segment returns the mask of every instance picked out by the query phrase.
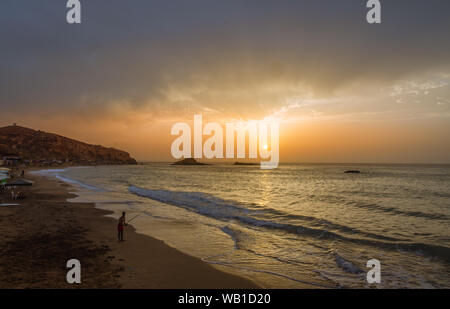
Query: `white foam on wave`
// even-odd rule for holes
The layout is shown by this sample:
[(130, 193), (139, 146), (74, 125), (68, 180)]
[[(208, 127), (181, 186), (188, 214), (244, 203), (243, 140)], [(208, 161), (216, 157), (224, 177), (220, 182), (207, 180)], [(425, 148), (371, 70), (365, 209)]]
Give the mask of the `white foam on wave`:
[(297, 234), (306, 234), (320, 238), (325, 237), (342, 238), (340, 235), (324, 230), (308, 228), (304, 226), (280, 223), (272, 221), (270, 218), (254, 218), (258, 213), (257, 211), (245, 208), (246, 206), (232, 200), (226, 200), (219, 198), (207, 193), (197, 192), (190, 192), (163, 190), (154, 190), (130, 186), (129, 191), (139, 196), (146, 197), (167, 204), (185, 208), (203, 215), (226, 221), (231, 220), (237, 220), (245, 224), (260, 227), (272, 229), (277, 229)]
[(31, 171), (28, 173), (33, 174), (42, 175), (49, 174), (53, 174), (63, 172), (67, 170), (68, 169), (44, 169), (42, 170), (35, 171)]
[(93, 191), (104, 191), (103, 189), (90, 185), (84, 183), (76, 180), (58, 175), (54, 176), (58, 179), (70, 184), (74, 184)]
[[(30, 174), (34, 174), (36, 175), (50, 177), (54, 177), (62, 181), (70, 184), (79, 186), (86, 189), (93, 191), (99, 191), (97, 192), (106, 191), (102, 189), (95, 186), (89, 185), (80, 181), (60, 175), (60, 174), (65, 172), (69, 169), (68, 168), (66, 169), (47, 169), (35, 171), (31, 171)], [(75, 168), (87, 168), (85, 167), (72, 167)]]
[(345, 259), (336, 252), (333, 252), (334, 255), (336, 263), (340, 268), (349, 273), (354, 274), (360, 274), (364, 272), (356, 265), (350, 261), (349, 261)]
[(224, 233), (230, 236), (230, 237), (233, 241), (234, 245), (234, 249), (238, 249), (238, 243), (237, 232), (228, 226), (225, 226), (220, 229), (224, 232)]
[(199, 192), (187, 192), (164, 190), (154, 190), (130, 186), (128, 189), (130, 192), (142, 197), (146, 197), (160, 202), (176, 206), (184, 207), (195, 211), (201, 214), (217, 218), (232, 218), (245, 213), (249, 212), (249, 210), (239, 205), (233, 201), (221, 199), (210, 194)]

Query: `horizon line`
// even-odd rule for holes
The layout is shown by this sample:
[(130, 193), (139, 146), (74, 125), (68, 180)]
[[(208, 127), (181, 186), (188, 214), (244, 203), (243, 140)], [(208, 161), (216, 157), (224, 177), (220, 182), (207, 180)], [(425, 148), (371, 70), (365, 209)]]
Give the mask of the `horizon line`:
[[(330, 164), (341, 165), (345, 164), (364, 165), (450, 165), (450, 163), (437, 163), (415, 162), (411, 163), (405, 162), (300, 162), (302, 161), (296, 162), (291, 162), (285, 161), (287, 162), (278, 162), (283, 165), (290, 164), (315, 164), (320, 165)], [(182, 160), (182, 159), (178, 160), (167, 161), (159, 160), (137, 160), (138, 164), (153, 163), (173, 163)], [(232, 164), (236, 162), (245, 163), (259, 163), (264, 161), (253, 162), (234, 160), (232, 162), (222, 161), (210, 161), (206, 159), (201, 162), (206, 161), (213, 164)], [(203, 160), (201, 159), (195, 159), (198, 160)]]

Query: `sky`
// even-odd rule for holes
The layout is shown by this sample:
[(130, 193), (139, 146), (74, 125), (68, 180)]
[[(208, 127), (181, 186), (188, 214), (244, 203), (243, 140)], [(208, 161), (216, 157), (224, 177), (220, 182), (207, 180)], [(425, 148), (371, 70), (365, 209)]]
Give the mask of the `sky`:
[(0, 4), (0, 127), (12, 123), (59, 134), (94, 144), (100, 144), (125, 150), (140, 161), (171, 161), (170, 146), (176, 137), (170, 135), (171, 125), (181, 121), (192, 122), (194, 114), (202, 114), (205, 122), (216, 121), (223, 123), (239, 120), (259, 120), (269, 117), (280, 120), (280, 161), (289, 162), (450, 163), (450, 2), (446, 0), (382, 0), (382, 24), (367, 24), (366, 19), (366, 0), (271, 0), (189, 0), (82, 0), (82, 24), (66, 23), (66, 0), (2, 0)]

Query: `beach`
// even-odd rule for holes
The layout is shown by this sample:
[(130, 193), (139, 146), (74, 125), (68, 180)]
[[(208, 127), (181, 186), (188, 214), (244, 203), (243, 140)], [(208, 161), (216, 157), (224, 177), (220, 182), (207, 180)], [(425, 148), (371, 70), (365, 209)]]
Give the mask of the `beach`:
[[(137, 233), (132, 226), (125, 227), (125, 242), (117, 242), (117, 220), (104, 216), (112, 212), (95, 208), (95, 203), (79, 203), (66, 201), (76, 196), (71, 191), (70, 185), (54, 178), (32, 175), (27, 172), (26, 178), (35, 182), (33, 186), (22, 190), (26, 196), (25, 200), (11, 201), (8, 195), (0, 194), (0, 204), (16, 203), (21, 205), (0, 207), (0, 276), (0, 288), (117, 288), (158, 289), (173, 288), (188, 289), (211, 288), (259, 288), (251, 280), (221, 271), (199, 259), (183, 253), (154, 238)], [(81, 284), (69, 284), (66, 280), (67, 271), (66, 264), (69, 259), (78, 259), (81, 264)]]
[[(77, 197), (70, 202), (92, 202), (100, 209), (112, 212), (109, 216), (118, 219), (123, 210), (138, 233), (162, 240), (171, 247), (202, 260), (221, 270), (249, 278), (263, 288), (372, 288), (366, 279), (368, 261), (375, 258), (382, 263), (383, 279), (378, 286), (382, 288), (448, 288), (449, 260), (448, 226), (449, 166), (430, 165), (298, 164), (281, 164), (277, 170), (262, 170), (257, 166), (237, 166), (229, 164), (214, 164), (207, 166), (177, 166), (157, 162), (137, 165), (92, 166), (42, 170), (39, 174), (53, 177), (72, 185)], [(359, 170), (358, 174), (344, 173), (349, 170)]]

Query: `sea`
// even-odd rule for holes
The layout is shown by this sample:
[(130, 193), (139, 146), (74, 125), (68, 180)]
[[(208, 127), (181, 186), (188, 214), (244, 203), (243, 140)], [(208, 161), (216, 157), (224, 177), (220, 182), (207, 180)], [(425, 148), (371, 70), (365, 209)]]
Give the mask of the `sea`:
[[(308, 164), (282, 164), (275, 170), (262, 170), (257, 166), (246, 166), (221, 163), (202, 166), (174, 166), (169, 163), (146, 163), (132, 166), (103, 166), (45, 170), (38, 172), (72, 184), (77, 195), (76, 202), (95, 202), (98, 208), (111, 210), (116, 219), (123, 210), (127, 213), (127, 220), (140, 233), (154, 237), (181, 251), (201, 259), (222, 270), (249, 278), (266, 288), (450, 288), (450, 165)], [(374, 259), (380, 263), (380, 283), (368, 283), (368, 274), (374, 267), (367, 262)], [(344, 172), (347, 170), (360, 170), (360, 174)]]

